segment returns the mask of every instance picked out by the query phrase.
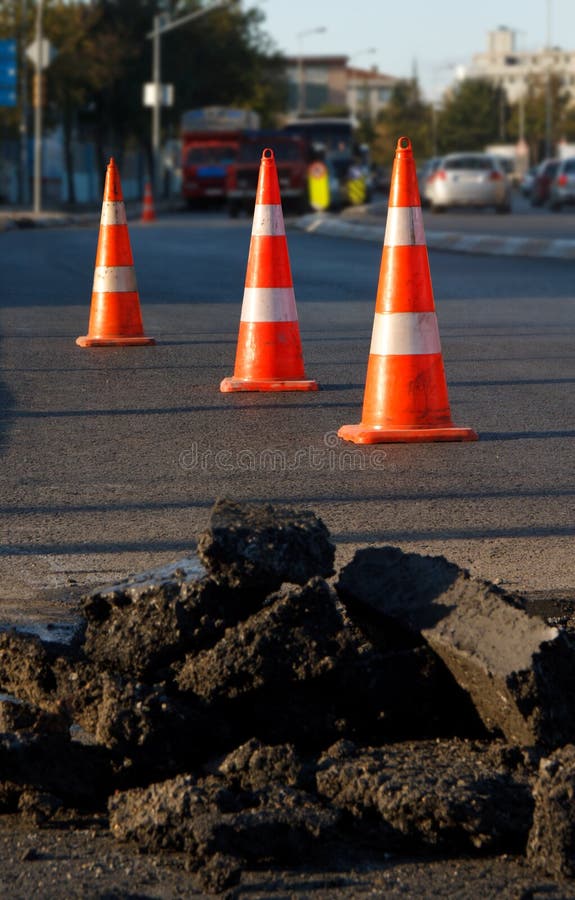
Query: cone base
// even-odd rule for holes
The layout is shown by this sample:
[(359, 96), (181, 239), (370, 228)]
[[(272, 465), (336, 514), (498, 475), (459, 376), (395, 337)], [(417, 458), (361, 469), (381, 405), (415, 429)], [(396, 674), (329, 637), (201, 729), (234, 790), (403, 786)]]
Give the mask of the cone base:
[(318, 383), (313, 380), (305, 380), (273, 379), (250, 380), (232, 377), (228, 377), (221, 381), (220, 388), (221, 392), (259, 391), (263, 392), (267, 391), (271, 392), (276, 391), (314, 391), (318, 390)]
[(359, 444), (427, 442), (474, 441), (478, 440), (478, 434), (470, 428), (450, 426), (450, 427), (398, 429), (388, 429), (381, 426), (372, 426), (360, 423), (356, 425), (344, 425), (338, 431), (338, 437)]
[(125, 337), (121, 336), (115, 337), (97, 338), (93, 338), (89, 336), (84, 336), (76, 338), (76, 344), (81, 347), (99, 347), (122, 346), (136, 346), (155, 345), (155, 339), (143, 336), (135, 337)]

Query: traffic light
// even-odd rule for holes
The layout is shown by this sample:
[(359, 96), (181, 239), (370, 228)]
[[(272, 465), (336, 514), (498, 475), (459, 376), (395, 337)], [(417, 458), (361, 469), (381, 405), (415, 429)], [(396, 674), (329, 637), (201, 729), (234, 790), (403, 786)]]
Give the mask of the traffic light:
[(36, 108), (46, 106), (46, 79), (44, 73), (35, 73), (33, 79), (33, 107)]

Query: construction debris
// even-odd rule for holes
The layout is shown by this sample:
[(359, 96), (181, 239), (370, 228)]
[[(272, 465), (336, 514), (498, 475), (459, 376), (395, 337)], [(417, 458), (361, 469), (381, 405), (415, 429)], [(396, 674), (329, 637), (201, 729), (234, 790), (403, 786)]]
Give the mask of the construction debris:
[(527, 612), (523, 600), (479, 580), (440, 557), (425, 557), (388, 547), (362, 549), (332, 583), (334, 548), (324, 524), (311, 512), (219, 501), (199, 543), (199, 556), (96, 591), (85, 599), (75, 639), (63, 646), (13, 631), (0, 634), (0, 757), (0, 813), (17, 813), (37, 827), (72, 811), (108, 813), (111, 833), (143, 850), (180, 852), (198, 889), (216, 893), (239, 881), (243, 870), (272, 865), (294, 866), (359, 843), (376, 853), (403, 856), (525, 854), (531, 865), (560, 880), (575, 875), (575, 641), (572, 618), (553, 626)]

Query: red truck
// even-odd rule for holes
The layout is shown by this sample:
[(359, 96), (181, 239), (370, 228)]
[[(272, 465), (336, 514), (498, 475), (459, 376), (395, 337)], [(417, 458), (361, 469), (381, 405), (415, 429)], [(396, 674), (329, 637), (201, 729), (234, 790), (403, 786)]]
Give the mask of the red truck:
[(229, 165), (236, 159), (241, 138), (247, 129), (259, 128), (259, 117), (254, 111), (216, 106), (193, 109), (183, 113), (181, 121), (182, 155), (182, 194), (188, 205), (192, 207), (208, 203), (224, 202), (226, 195), (226, 179)]
[(308, 187), (307, 183), (309, 152), (307, 142), (301, 138), (278, 131), (255, 131), (245, 133), (241, 139), (236, 159), (228, 168), (226, 197), (228, 212), (231, 217), (236, 217), (242, 211), (249, 215), (253, 214), (261, 159), (263, 150), (270, 147), (273, 151), (277, 170), (283, 209), (298, 212), (306, 211), (308, 204)]

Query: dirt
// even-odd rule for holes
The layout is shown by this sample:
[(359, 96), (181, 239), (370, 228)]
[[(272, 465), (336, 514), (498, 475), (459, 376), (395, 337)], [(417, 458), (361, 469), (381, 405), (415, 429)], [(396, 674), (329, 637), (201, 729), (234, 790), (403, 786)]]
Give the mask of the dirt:
[[(109, 834), (106, 817), (80, 817), (54, 821), (40, 830), (15, 816), (2, 816), (0, 820), (0, 895), (8, 900), (27, 900), (31, 897), (40, 897), (44, 900), (75, 900), (174, 900), (178, 898), (207, 897), (187, 869), (186, 855), (179, 853), (140, 853), (133, 846), (120, 843)], [(430, 898), (444, 897), (472, 900), (482, 897), (506, 900), (561, 900), (575, 897), (575, 885), (571, 882), (550, 879), (533, 871), (521, 856), (503, 855), (485, 860), (467, 857), (430, 859), (396, 857), (378, 858), (371, 852), (343, 848), (337, 860), (310, 865), (305, 862), (288, 870), (266, 868), (242, 873), (240, 884), (226, 892), (228, 899), (271, 900), (353, 898), (364, 896), (392, 898)]]
[[(62, 606), (55, 628), (48, 615), (34, 622), (14, 609), (17, 631), (0, 631), (0, 812), (0, 896), (158, 898), (221, 895), (228, 897), (478, 897), (575, 897), (575, 762), (572, 675), (575, 670), (575, 630), (571, 606), (512, 596), (445, 561), (380, 547), (361, 552), (333, 578), (334, 549), (324, 525), (312, 512), (219, 502), (198, 545), (203, 567), (195, 558), (97, 590), (83, 600), (77, 616)], [(505, 696), (506, 711), (497, 710), (497, 696)]]

